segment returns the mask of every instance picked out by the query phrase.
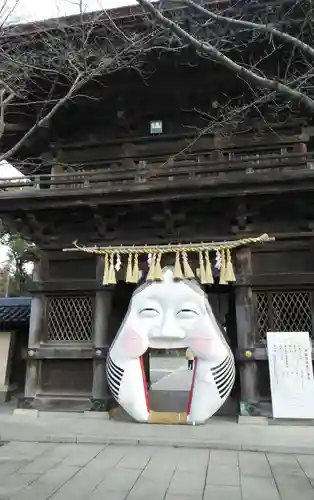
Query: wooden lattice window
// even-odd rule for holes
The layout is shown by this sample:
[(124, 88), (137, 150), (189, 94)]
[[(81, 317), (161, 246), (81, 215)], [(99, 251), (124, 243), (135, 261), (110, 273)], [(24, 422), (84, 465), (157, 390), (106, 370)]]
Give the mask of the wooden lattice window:
[(71, 297), (53, 297), (48, 300), (48, 341), (91, 341), (93, 328), (93, 298), (85, 296)]
[(308, 331), (312, 337), (313, 322), (312, 317), (311, 292), (307, 291), (283, 291), (281, 292), (260, 292), (256, 293), (256, 310), (257, 332), (257, 342), (265, 343), (267, 331), (291, 331), (295, 332), (300, 331)]

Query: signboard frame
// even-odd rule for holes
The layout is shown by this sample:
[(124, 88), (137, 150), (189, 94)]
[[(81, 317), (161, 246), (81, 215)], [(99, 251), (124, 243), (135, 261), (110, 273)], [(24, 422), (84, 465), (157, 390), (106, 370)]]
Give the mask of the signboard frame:
[(270, 381), (271, 394), (273, 414), (273, 418), (288, 419), (314, 419), (314, 386), (312, 356), (312, 343), (310, 337), (309, 332), (267, 332), (267, 347)]

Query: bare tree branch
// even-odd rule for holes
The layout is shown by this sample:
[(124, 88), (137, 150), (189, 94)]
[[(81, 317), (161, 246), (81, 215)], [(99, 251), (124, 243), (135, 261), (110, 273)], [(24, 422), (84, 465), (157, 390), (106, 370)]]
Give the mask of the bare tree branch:
[[(230, 85), (211, 87), (210, 97), (201, 103), (194, 98), (179, 113), (190, 113), (189, 120), (184, 126), (190, 131), (195, 130), (196, 140), (205, 133), (227, 135), (251, 127), (252, 117), (270, 127), (273, 118), (283, 122), (300, 110), (314, 112), (314, 75), (312, 58), (314, 54), (312, 27), (313, 7), (298, 1), (300, 18), (297, 25), (290, 7), (283, 13), (249, 0), (241, 0), (241, 8), (234, 2), (209, 2), (203, 8), (193, 0), (184, 0), (186, 6), (165, 10), (147, 0), (138, 0), (145, 13), (134, 22), (122, 17), (114, 17), (110, 10), (86, 15), (83, 11), (83, 0), (72, 0), (78, 7), (79, 16), (23, 27), (6, 25), (0, 29), (0, 136), (2, 147), (0, 162), (13, 157), (19, 162), (19, 150), (35, 135), (37, 130), (52, 124), (51, 134), (55, 133), (53, 117), (68, 103), (85, 99), (96, 99), (101, 87), (109, 82), (108, 75), (126, 70), (137, 72), (148, 86), (147, 72), (154, 73), (149, 57), (152, 50), (160, 60), (165, 54), (177, 65), (197, 66), (200, 61), (208, 72), (208, 87), (215, 68), (226, 68), (237, 75)], [(34, 172), (40, 166), (37, 158), (23, 159), (24, 164), (34, 165)], [(6, 14), (9, 0), (0, 0), (4, 5)], [(10, 130), (19, 132), (12, 141)], [(227, 71), (222, 71), (223, 80), (229, 77)], [(198, 57), (190, 57), (191, 47)], [(37, 156), (30, 146), (29, 156)], [(249, 11), (253, 4), (254, 12)]]
[(289, 100), (297, 102), (306, 106), (309, 110), (314, 111), (314, 99), (303, 93), (278, 81), (260, 75), (252, 69), (239, 64), (215, 47), (208, 41), (201, 41), (170, 19), (166, 17), (148, 0), (137, 0), (140, 5), (153, 16), (153, 17), (160, 25), (169, 30), (176, 35), (182, 40), (187, 43), (199, 53), (210, 57), (215, 61), (222, 64), (235, 73), (241, 78), (250, 82), (259, 87), (265, 88), (274, 91)]
[[(79, 10), (79, 22), (68, 23), (61, 19), (39, 33), (33, 31), (25, 35), (14, 27), (7, 26), (0, 34), (0, 115), (0, 139), (5, 131), (5, 114), (14, 108), (19, 109), (25, 105), (25, 111), (33, 117), (32, 122), (23, 136), (11, 147), (0, 154), (0, 162), (14, 156), (36, 130), (47, 125), (53, 117), (66, 103), (79, 95), (90, 81), (101, 86), (101, 78), (108, 74), (128, 68), (139, 70), (144, 53), (150, 49), (150, 43), (154, 38), (155, 30), (147, 29), (147, 33), (127, 32), (111, 18), (110, 13), (104, 10), (87, 15), (83, 12), (83, 1), (76, 0)], [(7, 12), (7, 0), (2, 0), (5, 13)], [(30, 102), (34, 103), (30, 109)], [(18, 0), (14, 0), (17, 6)]]
[(298, 48), (309, 55), (314, 59), (314, 48), (293, 36), (289, 34), (279, 30), (275, 28), (273, 24), (261, 24), (245, 20), (238, 19), (230, 17), (217, 14), (212, 12), (191, 0), (184, 0), (183, 2), (192, 7), (206, 17), (223, 23), (228, 23), (232, 25), (250, 28), (251, 30), (255, 30), (275, 36), (289, 43)]
[(60, 107), (62, 107), (66, 101), (68, 101), (76, 90), (83, 84), (81, 79), (82, 75), (78, 73), (78, 75), (70, 89), (53, 107), (39, 122), (34, 124), (14, 146), (4, 154), (0, 155), (0, 162), (4, 161), (18, 151), (23, 144), (33, 133), (37, 128), (41, 127), (50, 120)]

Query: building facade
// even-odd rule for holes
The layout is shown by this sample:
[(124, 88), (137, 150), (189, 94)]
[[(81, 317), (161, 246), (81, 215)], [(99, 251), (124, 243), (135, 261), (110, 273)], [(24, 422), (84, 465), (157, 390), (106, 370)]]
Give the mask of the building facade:
[(314, 184), (313, 130), (310, 119), (301, 115), (268, 127), (252, 120), (250, 128), (236, 134), (201, 133), (197, 141), (191, 127), (199, 128), (199, 115), (195, 110), (215, 100), (221, 91), (230, 92), (236, 85), (221, 68), (208, 80), (208, 62), (195, 60), (195, 55), (188, 51), (178, 55), (151, 56), (146, 65), (154, 70), (145, 81), (136, 73), (115, 74), (95, 99), (87, 99), (62, 110), (51, 124), (44, 141), (32, 141), (18, 158), (37, 157), (37, 170), (23, 166), (27, 181), (3, 181), (0, 193), (0, 214), (9, 229), (20, 232), (37, 246), (34, 268), (25, 390), (21, 405), (29, 408), (107, 411), (113, 404), (105, 378), (105, 361), (109, 347), (125, 314), (134, 286), (119, 279), (116, 285), (102, 285), (104, 257), (78, 252), (64, 252), (76, 240), (87, 246), (182, 243), (231, 240), (268, 233), (274, 240), (266, 245), (244, 246), (236, 251), (236, 282), (227, 286), (216, 284), (208, 288), (209, 301), (220, 320), (225, 323), (228, 337), (237, 361), (237, 379), (233, 396), (237, 402), (236, 411), (242, 414), (272, 415), (266, 346), (266, 331), (313, 331), (314, 298), (314, 209), (312, 199)]

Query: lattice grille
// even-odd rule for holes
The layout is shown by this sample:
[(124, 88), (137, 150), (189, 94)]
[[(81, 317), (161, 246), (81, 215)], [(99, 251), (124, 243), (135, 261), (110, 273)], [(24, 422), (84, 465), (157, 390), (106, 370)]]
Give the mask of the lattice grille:
[(53, 341), (90, 341), (92, 337), (93, 323), (93, 300), (91, 297), (81, 296), (79, 297), (64, 297), (50, 298), (48, 305), (48, 340)]
[(257, 311), (257, 323), (258, 341), (265, 341), (266, 337), (266, 333), (270, 330), (269, 326), (269, 317), (268, 298), (267, 294), (263, 293), (257, 293), (257, 303), (256, 307)]
[(291, 291), (287, 292), (257, 293), (257, 320), (258, 336), (257, 341), (266, 342), (266, 335), (267, 331), (308, 331), (312, 337), (312, 324), (311, 297), (309, 292), (305, 291)]

